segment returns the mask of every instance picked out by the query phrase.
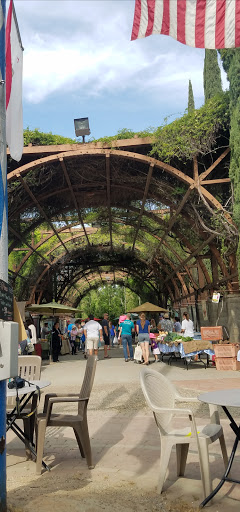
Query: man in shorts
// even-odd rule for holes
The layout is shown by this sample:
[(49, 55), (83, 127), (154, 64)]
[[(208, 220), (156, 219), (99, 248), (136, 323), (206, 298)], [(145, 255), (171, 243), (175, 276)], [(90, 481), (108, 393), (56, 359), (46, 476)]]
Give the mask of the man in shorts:
[(100, 338), (101, 342), (103, 338), (102, 335), (102, 327), (98, 322), (94, 320), (94, 317), (91, 313), (89, 316), (89, 320), (84, 326), (84, 334), (86, 339), (85, 344), (86, 342), (86, 349), (89, 351), (89, 355), (93, 355), (93, 350), (95, 355), (98, 355), (98, 351), (99, 337), (100, 335)]
[(109, 327), (108, 314), (106, 313), (104, 313), (104, 317), (102, 321), (103, 338), (104, 342), (104, 358), (110, 358), (110, 357), (107, 352), (108, 348), (110, 345), (110, 331)]

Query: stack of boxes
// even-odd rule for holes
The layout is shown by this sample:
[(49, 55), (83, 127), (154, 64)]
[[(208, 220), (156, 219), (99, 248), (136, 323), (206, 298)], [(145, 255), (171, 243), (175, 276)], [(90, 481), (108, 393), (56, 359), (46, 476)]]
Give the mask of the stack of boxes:
[(240, 370), (240, 361), (237, 360), (237, 354), (240, 348), (238, 344), (228, 343), (230, 344), (222, 344), (216, 345), (214, 346), (214, 350), (216, 358), (215, 361), (217, 370)]

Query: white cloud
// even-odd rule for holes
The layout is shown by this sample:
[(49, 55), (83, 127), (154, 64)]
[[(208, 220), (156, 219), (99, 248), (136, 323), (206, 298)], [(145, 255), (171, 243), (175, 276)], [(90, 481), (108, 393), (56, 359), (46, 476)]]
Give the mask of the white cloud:
[(133, 42), (130, 41), (134, 6), (134, 0), (114, 0), (47, 1), (19, 0), (16, 7), (24, 48), (24, 99), (31, 103), (39, 103), (55, 92), (66, 91), (66, 93), (79, 92), (92, 96), (114, 91), (135, 90), (148, 90), (158, 99), (160, 90), (162, 95), (179, 94), (187, 88), (188, 79), (191, 78), (196, 96), (202, 96), (202, 72), (203, 52), (183, 46), (168, 37), (156, 36)]

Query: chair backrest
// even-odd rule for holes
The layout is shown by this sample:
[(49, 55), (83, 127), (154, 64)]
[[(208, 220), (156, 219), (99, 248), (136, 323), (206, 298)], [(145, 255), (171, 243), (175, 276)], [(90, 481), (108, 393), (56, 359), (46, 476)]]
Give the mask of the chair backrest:
[(167, 434), (171, 427), (172, 412), (155, 413), (154, 410), (156, 408), (169, 408), (174, 409), (175, 405), (175, 391), (169, 380), (159, 372), (148, 368), (144, 368), (140, 374), (140, 380), (143, 393), (145, 397), (147, 403), (153, 412), (158, 427), (161, 433), (165, 435)]
[[(18, 375), (27, 380), (40, 380), (41, 374), (41, 361), (42, 361), (40, 356), (33, 355), (33, 356), (28, 355), (26, 356), (18, 356)], [(11, 406), (15, 405), (16, 401), (15, 397), (7, 397), (7, 408), (11, 410)]]
[[(83, 381), (82, 386), (80, 392), (80, 398), (89, 398), (93, 385), (95, 374), (97, 362), (97, 356), (92, 355), (88, 357)], [(78, 409), (79, 414), (81, 413), (84, 406), (84, 403), (79, 402)]]
[(26, 356), (19, 356), (18, 359), (18, 375), (27, 380), (40, 380), (41, 374), (41, 357), (36, 355), (28, 355)]

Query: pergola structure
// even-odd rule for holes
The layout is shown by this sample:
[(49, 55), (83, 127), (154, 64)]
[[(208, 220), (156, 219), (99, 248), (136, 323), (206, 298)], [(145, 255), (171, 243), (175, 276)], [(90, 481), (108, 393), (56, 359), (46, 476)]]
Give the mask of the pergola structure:
[(113, 282), (128, 286), (142, 297), (143, 290), (147, 290), (149, 300), (161, 302), (164, 307), (170, 300), (174, 308), (182, 308), (208, 298), (216, 288), (230, 294), (238, 294), (239, 288), (236, 258), (238, 232), (231, 218), (232, 192), (228, 171), (230, 155), (229, 147), (220, 145), (207, 155), (198, 155), (191, 161), (166, 163), (149, 156), (152, 140), (148, 138), (114, 141), (114, 147), (108, 144), (93, 143), (58, 146), (29, 146), (25, 148), (20, 166), (15, 166), (11, 160), (8, 164), (9, 225), (9, 253), (15, 252), (15, 263), (9, 274), (19, 300), (25, 300), (30, 303), (56, 300), (76, 307), (88, 292), (106, 282)]

